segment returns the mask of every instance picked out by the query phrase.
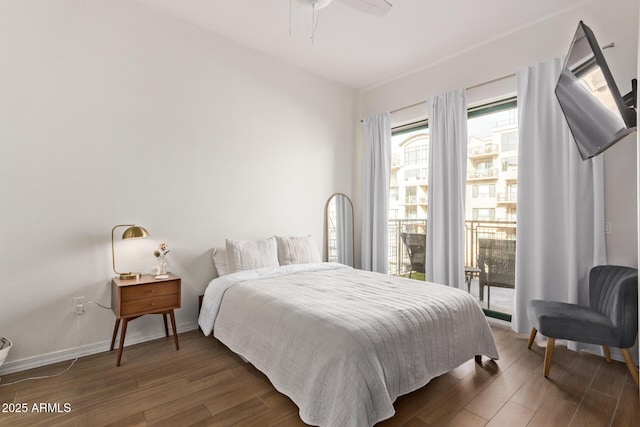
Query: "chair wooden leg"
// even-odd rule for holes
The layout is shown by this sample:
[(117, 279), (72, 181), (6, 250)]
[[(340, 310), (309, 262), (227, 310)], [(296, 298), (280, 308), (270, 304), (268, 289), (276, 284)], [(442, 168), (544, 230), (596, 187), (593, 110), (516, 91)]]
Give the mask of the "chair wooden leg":
[(610, 349), (606, 346), (602, 345), (604, 346), (602, 346), (606, 361), (609, 363), (611, 363), (612, 359), (611, 358)]
[(623, 349), (620, 349), (625, 360), (628, 369), (637, 387), (640, 387), (639, 380), (639, 375), (638, 370), (635, 365), (632, 357), (627, 347)]
[(549, 336), (547, 343), (544, 360), (544, 377), (548, 377), (550, 371), (553, 355), (555, 344), (555, 338), (550, 338)]
[(531, 331), (530, 336), (528, 342), (528, 349), (531, 349), (533, 343), (537, 333), (537, 330), (534, 326)]

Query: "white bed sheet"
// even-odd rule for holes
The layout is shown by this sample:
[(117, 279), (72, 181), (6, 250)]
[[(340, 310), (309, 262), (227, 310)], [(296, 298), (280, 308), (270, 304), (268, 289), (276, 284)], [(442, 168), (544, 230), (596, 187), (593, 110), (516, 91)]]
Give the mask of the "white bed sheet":
[(490, 328), (481, 308), (472, 296), (461, 290), (445, 286), (363, 271), (332, 263), (320, 263), (277, 267), (236, 273), (213, 280), (206, 290), (199, 323), (206, 336), (214, 331), (214, 336), (265, 374), (276, 389), (290, 397), (299, 406), (301, 419), (308, 424), (324, 426), (370, 426), (394, 415), (393, 403), (397, 397), (422, 387), (433, 378), (454, 368), (478, 354), (497, 359), (498, 354)]

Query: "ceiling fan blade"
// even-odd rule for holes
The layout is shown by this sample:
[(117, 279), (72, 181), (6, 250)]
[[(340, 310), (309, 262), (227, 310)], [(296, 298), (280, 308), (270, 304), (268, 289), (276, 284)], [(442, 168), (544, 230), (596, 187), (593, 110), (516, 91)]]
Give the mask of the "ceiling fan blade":
[(378, 16), (384, 16), (392, 9), (392, 5), (389, 1), (385, 0), (338, 0), (342, 3), (348, 6), (361, 12)]
[(330, 4), (332, 0), (298, 0), (300, 3), (314, 7), (316, 9), (322, 9), (329, 5)]

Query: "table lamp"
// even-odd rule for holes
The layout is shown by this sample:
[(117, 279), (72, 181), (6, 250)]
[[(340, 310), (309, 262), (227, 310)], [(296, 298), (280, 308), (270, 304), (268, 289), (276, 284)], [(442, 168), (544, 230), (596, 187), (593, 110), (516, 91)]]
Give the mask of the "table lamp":
[(115, 258), (114, 239), (115, 230), (120, 227), (129, 227), (124, 232), (121, 239), (144, 238), (149, 236), (147, 230), (142, 227), (131, 224), (122, 224), (120, 225), (116, 225), (112, 230), (112, 257), (113, 269), (120, 279), (126, 280), (131, 279), (136, 279), (140, 277), (142, 273), (133, 272), (121, 273), (116, 270), (115, 262)]

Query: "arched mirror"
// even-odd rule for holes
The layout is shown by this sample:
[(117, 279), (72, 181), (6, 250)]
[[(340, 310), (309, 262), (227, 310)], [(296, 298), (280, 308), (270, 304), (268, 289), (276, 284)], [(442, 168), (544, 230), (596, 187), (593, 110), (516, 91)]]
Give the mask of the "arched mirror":
[(336, 262), (351, 266), (354, 266), (354, 251), (353, 206), (349, 197), (341, 193), (336, 193), (331, 196), (328, 201), (326, 207), (326, 248), (327, 260), (330, 262)]

